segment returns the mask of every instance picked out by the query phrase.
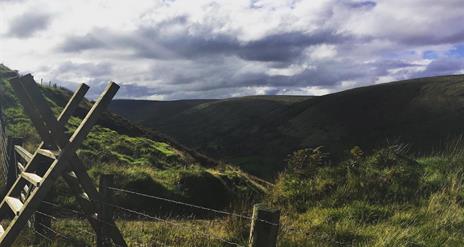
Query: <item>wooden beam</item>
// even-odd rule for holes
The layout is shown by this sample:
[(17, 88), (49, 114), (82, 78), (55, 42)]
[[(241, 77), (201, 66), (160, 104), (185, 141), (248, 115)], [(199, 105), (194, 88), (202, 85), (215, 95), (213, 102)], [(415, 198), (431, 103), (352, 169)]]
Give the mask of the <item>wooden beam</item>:
[[(62, 135), (56, 134), (57, 130), (65, 127), (60, 127), (66, 122), (62, 120), (71, 114), (65, 112), (72, 112), (82, 97), (83, 97), (83, 93), (76, 92), (71, 101), (63, 111), (58, 121), (53, 117), (51, 111), (46, 110), (46, 102), (40, 94), (34, 93), (34, 87), (38, 88), (37, 86), (29, 75), (26, 79), (22, 88), (30, 97), (33, 102), (31, 105), (39, 104), (39, 116), (44, 120), (46, 129), (53, 134), (55, 138), (59, 138), (62, 140), (56, 140), (59, 147), (61, 143), (66, 144), (69, 142)], [(80, 160), (74, 153), (69, 159), (79, 183), (76, 183), (75, 178), (67, 175), (68, 174), (62, 174), (65, 180), (71, 188), (78, 199), (78, 201), (86, 214), (92, 226), (96, 226), (95, 218), (92, 217), (96, 211), (95, 206), (87, 200), (82, 199), (79, 195), (82, 193), (78, 189), (81, 185), (85, 192), (94, 203), (99, 203), (99, 198), (98, 193)], [(96, 115), (100, 114), (103, 109), (106, 108), (119, 87), (114, 83), (110, 83), (108, 87), (83, 121), (79, 129), (86, 129), (83, 127), (93, 125), (96, 119)], [(109, 228), (114, 242), (119, 245), (126, 246), (125, 242), (119, 230), (113, 223), (113, 227)], [(48, 125), (58, 126), (58, 128), (52, 128)], [(87, 86), (83, 86), (84, 90)]]
[(89, 86), (85, 84), (81, 84), (81, 85), (73, 95), (67, 104), (58, 118), (60, 123), (64, 125), (66, 124), (72, 115), (75, 111), (89, 89)]

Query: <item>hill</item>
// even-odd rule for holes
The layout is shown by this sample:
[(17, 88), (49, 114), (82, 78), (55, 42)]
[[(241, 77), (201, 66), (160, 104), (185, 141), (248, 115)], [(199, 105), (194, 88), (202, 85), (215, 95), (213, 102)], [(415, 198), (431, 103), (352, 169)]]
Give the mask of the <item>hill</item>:
[[(171, 136), (179, 142), (216, 158), (237, 164), (248, 171), (261, 176), (272, 176), (281, 169), (288, 154), (297, 149), (307, 147), (325, 146), (335, 159), (341, 160), (350, 148), (357, 145), (366, 150), (371, 150), (389, 143), (405, 143), (410, 145), (410, 150), (414, 152), (429, 152), (437, 148), (449, 139), (463, 134), (464, 111), (464, 75), (456, 75), (414, 79), (370, 86), (317, 97), (264, 96), (227, 99), (201, 103), (197, 102), (186, 108), (177, 108), (176, 112), (169, 111), (176, 102), (136, 102), (141, 105), (150, 104), (157, 107), (144, 107), (144, 114), (137, 115), (137, 121), (143, 125)], [(123, 106), (131, 101), (125, 100), (111, 106), (111, 110), (130, 119), (136, 119)]]
[[(96, 180), (101, 173), (111, 173), (116, 175), (117, 186), (145, 193), (202, 205), (214, 208), (222, 208), (229, 207), (237, 201), (247, 200), (251, 198), (259, 198), (265, 188), (246, 174), (235, 168), (225, 165), (218, 167), (215, 161), (194, 151), (187, 149), (167, 138), (133, 124), (117, 115), (106, 112), (97, 123), (77, 153), (87, 167), (92, 177)], [(0, 103), (6, 124), (6, 130), (10, 136), (25, 137), (25, 147), (31, 151), (40, 141), (30, 121), (25, 115), (16, 99), (7, 79), (16, 76), (15, 72), (2, 65), (0, 69)], [(72, 92), (62, 88), (50, 87), (41, 87), (42, 92), (46, 97), (54, 112), (58, 114), (71, 96)], [(84, 100), (66, 127), (70, 132), (78, 126), (84, 115), (90, 108), (91, 102)], [(123, 196), (117, 199), (121, 204), (150, 211), (156, 211), (160, 207), (164, 207), (162, 203), (155, 207), (148, 203), (142, 203)], [(73, 198), (69, 196), (65, 187), (59, 182), (56, 188), (56, 201), (71, 207), (75, 206)], [(171, 206), (167, 212), (177, 209)]]

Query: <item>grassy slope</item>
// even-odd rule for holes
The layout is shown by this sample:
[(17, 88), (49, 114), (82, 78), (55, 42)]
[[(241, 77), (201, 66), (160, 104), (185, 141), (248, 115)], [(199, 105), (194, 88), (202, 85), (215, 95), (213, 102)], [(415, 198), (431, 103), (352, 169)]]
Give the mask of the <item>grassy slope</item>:
[[(159, 195), (216, 208), (227, 208), (235, 201), (260, 195), (264, 188), (250, 179), (247, 175), (236, 169), (226, 165), (216, 167), (214, 162), (198, 153), (188, 150), (164, 137), (138, 127), (118, 116), (110, 113), (105, 113), (94, 128), (84, 143), (78, 154), (84, 162), (95, 181), (101, 173), (113, 173), (117, 175), (116, 186), (122, 187), (150, 194)], [(9, 85), (5, 79), (12, 75), (8, 68), (1, 66), (0, 71), (0, 97), (7, 123), (7, 130), (10, 135), (26, 137), (25, 145), (29, 150), (33, 150), (40, 140), (30, 122), (17, 102)], [(58, 114), (72, 93), (63, 89), (50, 87), (43, 87), (42, 89), (55, 113)], [(88, 101), (82, 103), (68, 125), (69, 132), (76, 128), (91, 105)], [(68, 196), (66, 187), (61, 184), (57, 188), (57, 200), (71, 207), (75, 206), (73, 198)], [(118, 201), (127, 206), (134, 204), (134, 199), (124, 195), (118, 195)], [(140, 209), (156, 211), (158, 209), (152, 206), (152, 202), (145, 202)], [(209, 193), (210, 197), (204, 196)]]
[[(175, 138), (179, 142), (188, 146), (206, 153), (216, 158), (236, 163), (245, 169), (256, 174), (270, 174), (274, 168), (267, 166), (257, 166), (254, 162), (267, 163), (266, 156), (255, 153), (254, 143), (249, 143), (247, 139), (260, 131), (260, 126), (256, 123), (264, 123), (276, 118), (275, 113), (282, 111), (294, 103), (302, 101), (311, 97), (285, 96), (253, 96), (206, 102), (192, 101), (190, 107), (181, 108), (177, 106), (180, 102), (161, 102), (139, 101), (116, 101), (110, 109), (119, 114), (138, 121), (145, 126), (150, 127)], [(140, 105), (144, 112), (136, 117), (129, 110), (132, 105)], [(169, 110), (176, 108), (175, 113)]]
[[(145, 126), (154, 128), (175, 138), (181, 143), (199, 150), (209, 155), (239, 164), (248, 171), (261, 175), (271, 175), (282, 168), (287, 154), (301, 147), (325, 146), (340, 159), (345, 156), (344, 151), (355, 145), (359, 145), (366, 150), (394, 142), (408, 143), (413, 151), (425, 153), (437, 148), (449, 138), (460, 134), (463, 130), (464, 114), (462, 114), (464, 107), (464, 75), (415, 79), (354, 89), (338, 93), (302, 100), (303, 98), (282, 105), (279, 97), (260, 97), (258, 101), (246, 97), (201, 104), (167, 118), (158, 118), (147, 111), (146, 120), (140, 120)], [(123, 116), (125, 111), (119, 111)]]

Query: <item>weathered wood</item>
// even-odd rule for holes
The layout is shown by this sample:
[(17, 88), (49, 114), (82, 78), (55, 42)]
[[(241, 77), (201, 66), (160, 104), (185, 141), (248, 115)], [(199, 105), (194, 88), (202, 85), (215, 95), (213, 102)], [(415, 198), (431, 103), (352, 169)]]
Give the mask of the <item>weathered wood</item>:
[(15, 145), (14, 147), (15, 151), (25, 162), (29, 162), (31, 160), (33, 155), (30, 153), (25, 149), (19, 145)]
[(79, 126), (73, 134), (70, 139), (70, 144), (68, 145), (73, 145), (80, 144), (89, 132), (102, 112), (106, 109), (115, 95), (119, 89), (119, 85), (111, 81), (104, 92), (90, 110)]
[(21, 78), (19, 76), (18, 78), (14, 78), (10, 80), (10, 84), (13, 88), (18, 99), (22, 106), (26, 114), (28, 115), (37, 131), (43, 142), (40, 146), (42, 146), (46, 143), (51, 145), (53, 142), (50, 134), (47, 130), (39, 115), (33, 105), (28, 96), (22, 88)]
[(106, 222), (113, 222), (113, 212), (112, 207), (108, 205), (112, 203), (112, 192), (108, 188), (113, 186), (113, 176), (111, 175), (105, 174), (100, 176), (99, 191), (102, 202), (101, 200), (100, 204), (100, 208), (98, 216), (99, 226), (99, 230), (97, 233), (97, 247), (110, 247), (112, 246), (108, 230), (109, 226)]
[(14, 138), (8, 137), (7, 140), (7, 146), (8, 160), (7, 175), (6, 188), (11, 188), (11, 187), (17, 179), (18, 173), (16, 165), (16, 158), (14, 154), (14, 147), (20, 140)]
[[(97, 224), (93, 216), (98, 209), (87, 200), (82, 198), (80, 188), (81, 187), (94, 203), (99, 202), (99, 197), (97, 191), (90, 178), (86, 172), (84, 167), (77, 155), (73, 154), (69, 160), (71, 163), (72, 169), (77, 176), (79, 183), (75, 182), (73, 177), (67, 176), (67, 174), (62, 174), (65, 180), (71, 188), (73, 192), (77, 197), (79, 203), (85, 213), (93, 228), (96, 229)], [(48, 128), (53, 135), (57, 130), (50, 127), (49, 125), (58, 126), (60, 130), (65, 122), (60, 118), (56, 122), (51, 112), (46, 110), (44, 106), (46, 103), (42, 95), (30, 93), (31, 96), (35, 101), (43, 103), (34, 103), (30, 105), (38, 104), (43, 107), (38, 107), (39, 111), (39, 117), (41, 114), (49, 117), (41, 117), (45, 123), (45, 128)], [(97, 102), (89, 112), (87, 116), (101, 112), (98, 105), (104, 105), (100, 108), (106, 108), (119, 87), (114, 83), (110, 83), (105, 91)], [(110, 229), (113, 236), (113, 240), (120, 246), (126, 246), (124, 239), (117, 227), (113, 223), (114, 227)], [(58, 140), (58, 144), (65, 144), (69, 142), (64, 135), (59, 135), (55, 134), (55, 138), (63, 138)], [(29, 79), (24, 82), (30, 86), (23, 87), (23, 90), (32, 89), (37, 86)], [(77, 107), (77, 103), (70, 104), (63, 110), (65, 112), (73, 110), (73, 106)], [(92, 124), (93, 119), (86, 117), (80, 126), (84, 126), (84, 121), (88, 124)], [(76, 102), (80, 101), (80, 98), (76, 96), (70, 100)], [(64, 113), (60, 115), (62, 117), (70, 115)]]
[(249, 241), (249, 247), (275, 247), (277, 242), (277, 238), (279, 226), (280, 214), (280, 210), (276, 209), (272, 209), (266, 208), (264, 204), (255, 204), (253, 211), (253, 218), (251, 226)]
[(89, 89), (89, 86), (85, 84), (81, 84), (81, 85), (73, 95), (58, 118), (60, 123), (64, 125), (65, 124), (66, 124), (72, 115), (75, 111), (79, 104), (82, 100)]
[(5, 198), (6, 202), (11, 209), (14, 213), (15, 215), (19, 215), (23, 208), (23, 204), (20, 199), (13, 197), (8, 196)]
[[(43, 97), (33, 87), (37, 87), (30, 76), (26, 76), (24, 82), (18, 79), (19, 85), (12, 86), (23, 96), (18, 97), (25, 108), (26, 113), (30, 113), (33, 122), (41, 136), (50, 141), (50, 145), (44, 140), (41, 146), (45, 145), (48, 147), (63, 147), (58, 159), (53, 161), (49, 168), (43, 176), (43, 180), (40, 186), (32, 190), (31, 194), (25, 201), (21, 212), (9, 225), (0, 239), (0, 246), (10, 246), (30, 216), (38, 206), (58, 176), (62, 175), (67, 169), (70, 162), (75, 155), (76, 150), (90, 131), (98, 116), (108, 105), (118, 89), (117, 84), (111, 83), (107, 89), (97, 102), (92, 108), (69, 141), (64, 134), (64, 126), (55, 119), (50, 109), (42, 101)], [(36, 150), (31, 160), (25, 168), (26, 172), (30, 169), (35, 168), (39, 155)], [(116, 244), (122, 246), (127, 246), (121, 236), (119, 240), (117, 236), (112, 236)], [(24, 186), (23, 179), (17, 179), (14, 186), (21, 188)], [(37, 109), (33, 109), (26, 107), (28, 101), (34, 102)], [(9, 191), (12, 195), (16, 193), (21, 189), (13, 188)], [(0, 207), (6, 203), (3, 200)], [(80, 178), (77, 172), (75, 177)], [(74, 106), (68, 104), (72, 109)], [(29, 92), (27, 88), (32, 88)]]
[(35, 186), (40, 186), (40, 184), (42, 180), (42, 178), (36, 174), (28, 172), (22, 172), (21, 175), (24, 179), (28, 180), (29, 182)]

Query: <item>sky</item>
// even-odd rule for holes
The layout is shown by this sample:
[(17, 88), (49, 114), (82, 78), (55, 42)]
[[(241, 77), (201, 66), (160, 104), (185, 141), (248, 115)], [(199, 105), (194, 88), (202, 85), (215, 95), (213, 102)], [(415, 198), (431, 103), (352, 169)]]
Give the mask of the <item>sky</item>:
[(24, 73), (31, 73), (37, 81), (51, 82), (74, 90), (80, 82), (92, 86), (90, 97), (96, 96), (110, 79), (122, 85), (118, 98), (165, 100), (238, 97), (248, 95), (321, 95), (361, 86), (419, 77), (464, 73), (464, 4), (463, 0), (287, 0), (136, 0), (0, 0), (0, 63)]

